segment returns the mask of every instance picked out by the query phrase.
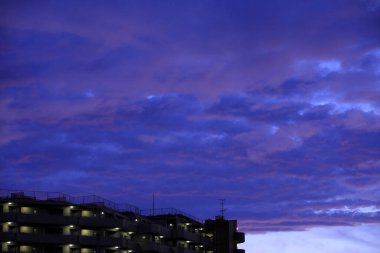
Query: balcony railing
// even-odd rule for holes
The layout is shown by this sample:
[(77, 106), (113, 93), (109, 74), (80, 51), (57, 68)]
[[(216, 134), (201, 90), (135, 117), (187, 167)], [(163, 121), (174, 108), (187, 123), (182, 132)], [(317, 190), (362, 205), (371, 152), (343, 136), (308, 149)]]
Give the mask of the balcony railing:
[(151, 223), (139, 223), (138, 226), (138, 233), (145, 234), (155, 234), (163, 236), (167, 236), (166, 237), (171, 235), (170, 230), (165, 227), (161, 226), (157, 224)]
[(5, 239), (9, 241), (13, 241), (25, 243), (32, 243), (53, 244), (73, 244), (77, 243), (77, 236), (66, 235), (56, 234), (52, 234), (30, 233), (8, 232), (0, 232), (0, 237)]
[(137, 250), (138, 246), (137, 242), (124, 238), (86, 236), (65, 235), (59, 234), (28, 233), (10, 232), (0, 232), (0, 236), (1, 240), (14, 242), (25, 243), (27, 244), (32, 243), (45, 244), (77, 244), (91, 246), (97, 246), (108, 247), (117, 246), (121, 248), (126, 248), (130, 250)]
[(43, 224), (60, 225), (64, 225), (77, 224), (78, 217), (67, 216), (63, 216), (44, 214), (40, 214), (36, 215), (32, 214), (12, 213), (1, 213), (0, 216), (0, 221), (17, 222), (31, 224)]
[(180, 247), (177, 247), (176, 252), (179, 253), (198, 253), (198, 251), (192, 249)]
[(172, 248), (166, 245), (158, 243), (148, 241), (144, 241), (142, 240), (137, 243), (140, 245), (141, 251), (146, 252), (151, 252), (168, 253), (173, 253)]
[(194, 233), (186, 230), (178, 229), (174, 229), (176, 230), (172, 230), (172, 237), (178, 239), (182, 239), (199, 243), (202, 243), (203, 241), (201, 237), (202, 237), (201, 235), (197, 234)]

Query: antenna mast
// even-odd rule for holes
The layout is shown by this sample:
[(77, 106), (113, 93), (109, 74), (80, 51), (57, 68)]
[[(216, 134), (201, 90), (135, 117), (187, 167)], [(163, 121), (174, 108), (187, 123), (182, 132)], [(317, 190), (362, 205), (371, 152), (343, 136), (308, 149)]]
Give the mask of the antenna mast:
[(220, 211), (222, 219), (223, 217), (224, 219), (224, 215), (227, 210), (227, 209), (224, 208), (224, 205), (225, 199), (219, 199), (221, 207)]

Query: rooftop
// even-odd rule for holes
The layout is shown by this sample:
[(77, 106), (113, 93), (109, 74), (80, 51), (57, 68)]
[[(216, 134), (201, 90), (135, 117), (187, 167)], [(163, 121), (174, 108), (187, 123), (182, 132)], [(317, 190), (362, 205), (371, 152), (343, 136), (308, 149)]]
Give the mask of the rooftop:
[(123, 212), (130, 212), (135, 213), (141, 215), (149, 216), (168, 215), (181, 215), (189, 218), (198, 222), (203, 223), (203, 220), (193, 216), (187, 213), (177, 209), (173, 208), (166, 208), (152, 209), (142, 210), (135, 206), (128, 203), (117, 203), (106, 199), (96, 195), (74, 196), (64, 193), (60, 192), (38, 191), (13, 190), (7, 189), (0, 189), (0, 198), (10, 199), (26, 199), (48, 201), (57, 201), (64, 202), (75, 205), (86, 204), (90, 204), (102, 207), (106, 207), (116, 211)]

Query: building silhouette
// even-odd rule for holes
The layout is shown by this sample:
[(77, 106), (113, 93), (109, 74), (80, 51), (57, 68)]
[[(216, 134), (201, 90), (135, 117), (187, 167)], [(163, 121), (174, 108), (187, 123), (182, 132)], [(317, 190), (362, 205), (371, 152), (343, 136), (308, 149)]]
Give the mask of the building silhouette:
[(74, 197), (67, 194), (50, 192), (0, 190), (0, 221), (1, 225), (0, 236), (1, 252), (16, 252), (29, 253), (33, 252), (50, 253), (131, 253), (149, 252), (164, 253), (245, 253), (243, 249), (237, 249), (237, 244), (244, 242), (245, 234), (237, 231), (237, 220), (226, 220), (221, 216), (203, 221), (176, 209), (171, 208), (146, 210), (142, 211), (133, 205), (125, 204), (117, 204), (97, 196)]

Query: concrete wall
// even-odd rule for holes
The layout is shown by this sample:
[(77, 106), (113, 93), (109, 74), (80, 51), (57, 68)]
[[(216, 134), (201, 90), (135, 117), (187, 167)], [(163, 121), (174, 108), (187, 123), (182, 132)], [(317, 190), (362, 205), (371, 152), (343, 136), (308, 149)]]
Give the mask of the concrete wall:
[(21, 245), (20, 248), (20, 252), (23, 253), (31, 253), (32, 251), (32, 247), (30, 246)]
[(8, 243), (4, 242), (3, 241), (2, 246), (1, 248), (3, 252), (6, 252), (7, 250), (7, 244)]
[(81, 235), (84, 236), (94, 236), (94, 230), (82, 229), (81, 231)]
[(28, 226), (20, 226), (20, 232), (23, 233), (33, 233), (33, 228)]
[(82, 210), (81, 215), (83, 217), (93, 217), (93, 212), (91, 211), (86, 210)]
[(21, 213), (26, 214), (33, 214), (34, 213), (34, 209), (30, 207), (21, 207)]
[(83, 253), (93, 253), (93, 250), (88, 248), (82, 248), (80, 252)]
[(70, 216), (71, 214), (71, 208), (69, 207), (64, 207), (63, 210), (63, 215), (66, 216)]
[(71, 230), (70, 226), (64, 226), (63, 229), (63, 234), (66, 235), (70, 235), (70, 228)]

